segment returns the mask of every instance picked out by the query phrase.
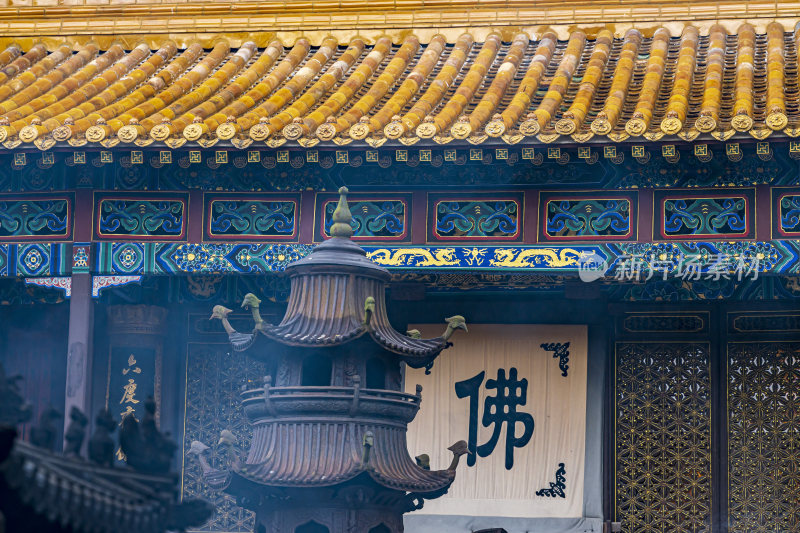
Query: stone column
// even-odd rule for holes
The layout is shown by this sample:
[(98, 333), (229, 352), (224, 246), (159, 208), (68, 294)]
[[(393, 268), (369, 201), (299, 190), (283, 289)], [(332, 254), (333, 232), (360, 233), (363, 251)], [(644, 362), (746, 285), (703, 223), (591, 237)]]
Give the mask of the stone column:
[(89, 259), (90, 245), (75, 243), (73, 247), (73, 267), (71, 279), (71, 287), (66, 375), (64, 414), (65, 433), (70, 422), (69, 413), (72, 407), (76, 407), (88, 415), (91, 409), (92, 349), (94, 314), (94, 305), (92, 299), (92, 277), (89, 272)]
[[(74, 229), (72, 252), (71, 287), (65, 393), (64, 416), (64, 431), (65, 435), (70, 422), (69, 414), (72, 407), (77, 407), (91, 419), (92, 394), (92, 371), (94, 324), (94, 304), (92, 300), (92, 276), (90, 272), (92, 261), (92, 226), (93, 200), (92, 191), (88, 189), (79, 189), (76, 193), (73, 225)], [(84, 439), (85, 446), (88, 439)]]

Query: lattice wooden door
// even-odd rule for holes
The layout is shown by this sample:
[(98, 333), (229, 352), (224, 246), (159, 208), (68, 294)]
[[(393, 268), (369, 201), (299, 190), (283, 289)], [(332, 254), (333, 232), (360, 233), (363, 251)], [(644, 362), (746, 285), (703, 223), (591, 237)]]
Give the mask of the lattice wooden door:
[(611, 465), (613, 476), (610, 493), (613, 520), (621, 522), (623, 532), (673, 532), (800, 533), (800, 313), (781, 311), (737, 311), (718, 304), (697, 312), (621, 312), (616, 318), (616, 338), (612, 368), (613, 379)]
[[(188, 450), (192, 441), (199, 440), (212, 448), (206, 452), (210, 464), (216, 468), (229, 468), (225, 462), (228, 458), (224, 447), (217, 446), (222, 429), (230, 429), (238, 439), (237, 450), (248, 450), (251, 431), (246, 422), (239, 396), (242, 385), (250, 381), (261, 381), (265, 372), (262, 364), (232, 352), (224, 334), (198, 335), (190, 331), (190, 340), (187, 351), (186, 371), (186, 398), (183, 441), (184, 451)], [(216, 505), (216, 512), (210, 521), (202, 527), (192, 531), (204, 532), (249, 533), (255, 530), (254, 514), (238, 506), (232, 497), (210, 490), (204, 482), (198, 462), (190, 459), (184, 454), (184, 462), (182, 470), (182, 497), (202, 497)], [(201, 320), (208, 322), (207, 315), (202, 315)], [(190, 314), (190, 325), (194, 317)]]

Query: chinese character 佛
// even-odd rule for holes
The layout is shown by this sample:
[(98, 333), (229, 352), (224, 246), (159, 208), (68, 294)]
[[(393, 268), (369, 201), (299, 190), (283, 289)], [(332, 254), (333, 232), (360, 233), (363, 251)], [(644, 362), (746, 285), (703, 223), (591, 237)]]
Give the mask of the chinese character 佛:
[[(477, 446), (479, 389), (486, 375), (483, 371), (472, 378), (456, 383), (455, 390), (458, 398), (469, 398), (468, 465), (473, 467), (476, 462), (476, 454), (482, 457), (487, 457), (493, 452), (500, 438), (503, 427), (506, 424), (505, 457), (505, 469), (510, 470), (513, 466), (514, 448), (526, 446), (533, 435), (534, 427), (534, 419), (529, 413), (517, 412), (517, 407), (527, 404), (527, 379), (517, 379), (517, 369), (512, 367), (507, 378), (505, 369), (498, 369), (497, 379), (486, 380), (486, 390), (496, 390), (496, 396), (486, 396), (481, 423), (486, 428), (494, 425), (492, 435), (486, 443)], [(517, 437), (517, 424), (523, 424), (522, 434)]]

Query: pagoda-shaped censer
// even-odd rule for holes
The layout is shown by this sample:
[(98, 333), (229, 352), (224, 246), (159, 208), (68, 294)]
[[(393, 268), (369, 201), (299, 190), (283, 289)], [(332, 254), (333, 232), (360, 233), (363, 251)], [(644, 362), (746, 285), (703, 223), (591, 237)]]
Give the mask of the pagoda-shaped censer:
[(468, 450), (464, 440), (452, 445), (453, 461), (446, 470), (429, 470), (424, 458), (415, 462), (408, 454), (406, 443), (407, 426), (420, 408), (421, 386), (417, 386), (415, 395), (403, 393), (401, 361), (414, 368), (430, 367), (456, 329), (467, 330), (462, 316), (449, 318), (443, 336), (424, 340), (413, 330), (407, 336), (394, 330), (388, 320), (385, 304), (385, 286), (390, 277), (388, 271), (368, 260), (363, 249), (352, 241), (351, 215), (346, 200), (347, 189), (342, 187), (333, 220), (332, 237), (286, 269), (291, 278), (291, 291), (285, 316), (279, 325), (266, 324), (260, 317), (258, 297), (246, 295), (242, 306), (251, 310), (256, 325), (252, 334), (237, 333), (227, 321), (228, 309), (217, 305), (211, 318), (221, 319), (234, 349), (266, 363), (268, 371), (262, 387), (242, 391), (243, 409), (254, 430), (248, 455), (243, 462), (234, 457), (227, 472), (210, 468), (202, 453), (205, 446), (195, 441), (191, 450), (198, 455), (209, 485), (235, 496), (239, 504), (256, 512), (256, 533), (395, 533), (403, 531), (403, 513), (419, 509), (425, 500), (443, 496), (453, 482), (459, 457)]

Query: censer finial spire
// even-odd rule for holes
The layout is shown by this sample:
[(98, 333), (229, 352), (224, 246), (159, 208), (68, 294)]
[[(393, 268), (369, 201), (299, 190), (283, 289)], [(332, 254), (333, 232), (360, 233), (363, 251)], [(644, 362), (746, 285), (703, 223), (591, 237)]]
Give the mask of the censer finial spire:
[(340, 195), (337, 206), (333, 214), (333, 223), (330, 232), (333, 237), (339, 237), (350, 238), (353, 234), (353, 230), (351, 225), (352, 215), (348, 205), (346, 196), (349, 191), (346, 187), (341, 187), (338, 191)]

